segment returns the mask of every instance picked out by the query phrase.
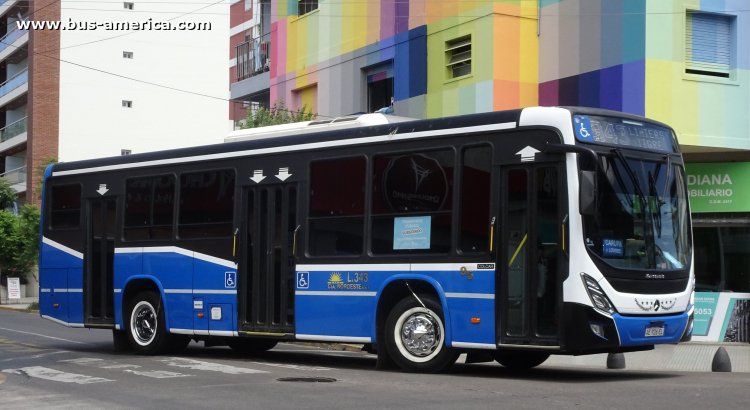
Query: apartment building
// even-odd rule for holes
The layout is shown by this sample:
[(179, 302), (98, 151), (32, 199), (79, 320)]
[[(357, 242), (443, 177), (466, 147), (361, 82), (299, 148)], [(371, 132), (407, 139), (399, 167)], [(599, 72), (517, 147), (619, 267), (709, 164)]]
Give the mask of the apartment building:
[(700, 293), (696, 307), (706, 314), (696, 324), (698, 339), (730, 341), (737, 335), (737, 318), (750, 317), (750, 185), (745, 183), (750, 175), (750, 11), (745, 0), (544, 0), (408, 1), (306, 0), (264, 1), (232, 1), (230, 31), (230, 119), (237, 125), (254, 105), (283, 102), (293, 110), (306, 106), (325, 118), (377, 110), (390, 105), (396, 115), (424, 118), (542, 105), (576, 105), (606, 108), (642, 115), (670, 124), (677, 132), (686, 160), (694, 223), (695, 269)]
[[(226, 40), (229, 22), (229, 9), (226, 3), (205, 4), (171, 0), (152, 2), (101, 0), (88, 2), (60, 0), (0, 0), (0, 153), (0, 177), (10, 182), (19, 194), (19, 202), (37, 202), (40, 173), (45, 163), (53, 160), (69, 161), (220, 142), (232, 125), (226, 118), (227, 91), (226, 78)], [(19, 22), (59, 22), (60, 26), (22, 27)]]

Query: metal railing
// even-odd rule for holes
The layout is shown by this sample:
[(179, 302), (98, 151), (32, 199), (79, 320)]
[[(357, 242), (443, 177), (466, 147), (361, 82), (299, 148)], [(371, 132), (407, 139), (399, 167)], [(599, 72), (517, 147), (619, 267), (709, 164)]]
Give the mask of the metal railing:
[(4, 142), (27, 131), (27, 117), (24, 117), (12, 123), (11, 123), (0, 129), (0, 142)]
[(0, 85), (0, 98), (6, 95), (13, 90), (22, 85), (28, 82), (28, 69), (24, 69), (24, 70), (16, 74), (12, 77)]
[(0, 179), (6, 180), (9, 184), (13, 185), (15, 184), (26, 183), (27, 171), (27, 166), (23, 166), (18, 168), (8, 171), (0, 175)]
[(237, 70), (237, 81), (252, 77), (270, 69), (270, 40), (271, 38), (270, 33), (258, 38), (249, 40), (236, 46)]
[(11, 46), (17, 39), (21, 37), (29, 31), (27, 30), (22, 30), (14, 27), (14, 29), (3, 36), (0, 40), (0, 52)]

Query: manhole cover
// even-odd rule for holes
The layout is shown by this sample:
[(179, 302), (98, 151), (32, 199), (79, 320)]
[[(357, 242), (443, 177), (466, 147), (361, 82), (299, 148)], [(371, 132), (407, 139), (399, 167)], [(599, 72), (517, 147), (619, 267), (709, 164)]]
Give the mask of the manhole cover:
[(286, 382), (299, 382), (320, 383), (329, 383), (337, 381), (335, 378), (321, 377), (288, 377), (284, 378), (280, 378), (276, 380)]

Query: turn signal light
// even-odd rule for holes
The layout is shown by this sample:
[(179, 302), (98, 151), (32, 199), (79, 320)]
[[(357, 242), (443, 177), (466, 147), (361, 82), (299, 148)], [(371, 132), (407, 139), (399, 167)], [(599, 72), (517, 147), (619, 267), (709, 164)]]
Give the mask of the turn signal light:
[(204, 313), (198, 313), (197, 315), (199, 318), (203, 318), (204, 317)]
[(53, 308), (59, 308), (60, 304), (59, 303), (55, 303), (54, 305), (53, 303)]
[(480, 324), (481, 320), (479, 317), (472, 317), (470, 320), (471, 323), (474, 324)]

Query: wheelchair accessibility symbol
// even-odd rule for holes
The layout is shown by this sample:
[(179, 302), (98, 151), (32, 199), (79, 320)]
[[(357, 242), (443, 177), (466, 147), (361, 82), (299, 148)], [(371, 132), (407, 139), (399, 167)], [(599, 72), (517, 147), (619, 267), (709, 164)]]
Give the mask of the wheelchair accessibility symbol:
[(233, 289), (236, 288), (236, 272), (226, 272), (225, 275), (225, 288), (229, 289)]
[(297, 288), (302, 289), (308, 289), (309, 287), (309, 272), (298, 272), (297, 275)]

